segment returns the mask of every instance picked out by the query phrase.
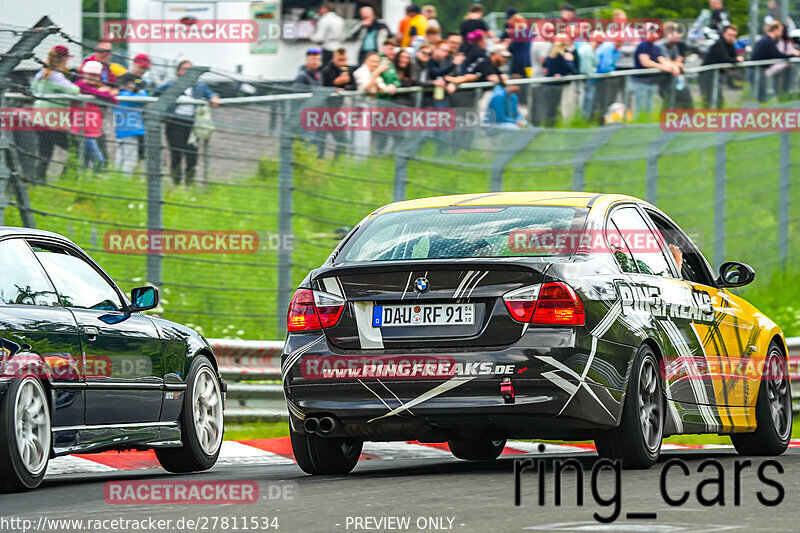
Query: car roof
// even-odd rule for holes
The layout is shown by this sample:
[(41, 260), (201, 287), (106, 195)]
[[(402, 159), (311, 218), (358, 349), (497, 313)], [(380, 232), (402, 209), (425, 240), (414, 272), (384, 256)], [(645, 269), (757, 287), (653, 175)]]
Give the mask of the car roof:
[(47, 231), (25, 227), (5, 226), (0, 226), (0, 237), (15, 236), (38, 236), (56, 238), (67, 240), (69, 240), (59, 234)]
[(71, 244), (76, 246), (71, 240), (59, 234), (53, 232), (25, 227), (5, 226), (0, 226), (0, 239), (11, 237), (24, 237), (28, 238), (33, 237), (43, 237), (57, 240)]
[(639, 199), (631, 196), (616, 194), (605, 194), (586, 192), (556, 191), (527, 191), (525, 192), (505, 192), (452, 195), (417, 199), (392, 203), (377, 210), (372, 214), (417, 209), (458, 206), (530, 205), (540, 205), (596, 208), (604, 212), (611, 204), (621, 201), (632, 201), (645, 203)]

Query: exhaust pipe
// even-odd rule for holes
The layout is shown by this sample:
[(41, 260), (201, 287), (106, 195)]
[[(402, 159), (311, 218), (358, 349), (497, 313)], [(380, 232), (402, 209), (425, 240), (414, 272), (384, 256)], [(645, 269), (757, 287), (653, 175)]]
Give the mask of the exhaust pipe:
[(336, 425), (336, 421), (333, 417), (327, 416), (320, 419), (318, 424), (318, 428), (319, 432), (323, 434), (328, 433), (334, 429)]
[(312, 418), (307, 418), (304, 422), (303, 427), (305, 432), (311, 434), (316, 433), (319, 427), (319, 420), (316, 418), (310, 417)]

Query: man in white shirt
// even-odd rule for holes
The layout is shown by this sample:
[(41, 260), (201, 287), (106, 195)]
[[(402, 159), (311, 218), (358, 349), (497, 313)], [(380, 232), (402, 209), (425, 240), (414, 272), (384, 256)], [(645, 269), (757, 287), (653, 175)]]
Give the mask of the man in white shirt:
[(334, 51), (342, 47), (346, 36), (344, 19), (334, 12), (334, 2), (326, 1), (321, 6), (319, 10), (319, 17), (316, 23), (315, 31), (310, 38), (313, 42), (320, 43), (323, 52), (322, 57), (322, 64), (325, 65), (331, 60)]

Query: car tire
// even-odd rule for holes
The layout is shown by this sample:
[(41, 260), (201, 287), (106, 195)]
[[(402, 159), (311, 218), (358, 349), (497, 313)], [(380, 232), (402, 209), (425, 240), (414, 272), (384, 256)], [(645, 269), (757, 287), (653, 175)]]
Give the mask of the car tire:
[(155, 453), (162, 467), (169, 472), (182, 473), (201, 471), (211, 468), (216, 462), (220, 452), (224, 430), (223, 415), (223, 398), (217, 374), (207, 357), (199, 355), (192, 362), (188, 375), (182, 411), (179, 419), (183, 445), (179, 447), (156, 449)]
[(620, 461), (624, 469), (649, 469), (657, 460), (660, 454), (664, 427), (664, 399), (658, 361), (652, 349), (644, 344), (637, 353), (632, 369), (625, 396), (621, 421), (619, 427), (603, 432), (594, 440), (599, 457)]
[(0, 410), (0, 491), (11, 492), (33, 489), (40, 485), (46, 472), (51, 452), (52, 434), (48, 398), (41, 381), (33, 377), (14, 378), (8, 386)]
[(448, 441), (448, 446), (455, 457), (464, 460), (470, 460), (474, 461), (485, 460), (493, 460), (499, 457), (505, 447), (506, 439), (500, 440), (452, 440)]
[(336, 437), (323, 437), (319, 435), (290, 431), (290, 438), (295, 459), (299, 467), (305, 472), (312, 475), (340, 475), (349, 473), (354, 469), (360, 457), (363, 446), (363, 441), (357, 439)]
[(756, 430), (751, 433), (730, 434), (731, 440), (738, 453), (745, 456), (775, 456), (783, 454), (788, 446), (792, 430), (792, 402), (787, 360), (778, 344), (773, 341), (770, 345), (763, 372), (756, 403)]

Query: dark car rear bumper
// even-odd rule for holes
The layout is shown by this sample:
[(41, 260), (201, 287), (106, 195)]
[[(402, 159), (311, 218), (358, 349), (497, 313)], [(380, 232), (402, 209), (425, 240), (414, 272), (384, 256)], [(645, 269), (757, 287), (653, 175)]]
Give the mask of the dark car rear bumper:
[[(309, 375), (303, 361), (347, 360), (371, 357), (365, 352), (339, 354), (325, 339), (310, 335), (290, 335), (283, 358), (284, 386), (293, 430), (303, 432), (305, 419), (332, 417), (336, 423), (326, 436), (354, 436), (369, 440), (416, 440), (441, 441), (453, 438), (502, 437), (527, 438), (580, 438), (617, 425), (621, 411), (626, 361), (630, 358), (629, 347), (619, 347), (618, 369), (607, 361), (608, 357), (594, 358), (593, 371), (582, 379), (589, 349), (573, 334), (536, 331), (526, 334), (517, 344), (497, 350), (450, 352), (416, 351), (412, 354), (380, 354), (386, 358), (444, 357), (460, 363), (488, 363), (491, 369), (500, 368), (501, 373), (424, 379), (404, 379), (398, 376), (376, 378), (368, 376), (325, 378)], [(514, 390), (513, 403), (501, 395), (501, 384), (510, 381)]]

